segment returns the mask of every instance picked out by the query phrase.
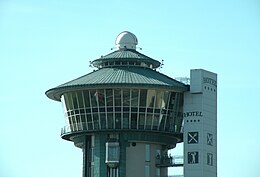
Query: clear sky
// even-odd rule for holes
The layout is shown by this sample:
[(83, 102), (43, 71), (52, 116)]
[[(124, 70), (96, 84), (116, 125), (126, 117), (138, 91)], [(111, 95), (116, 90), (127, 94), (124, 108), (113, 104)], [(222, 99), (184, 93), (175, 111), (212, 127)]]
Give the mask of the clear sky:
[[(218, 73), (218, 177), (258, 177), (260, 173), (259, 165), (260, 157), (260, 66), (260, 0), (165, 0), (159, 1), (145, 0), (141, 1), (135, 0), (124, 1), (116, 0), (105, 1), (97, 0), (47, 0), (43, 1), (29, 0), (0, 0), (0, 73), (1, 79), (0, 96), (1, 114), (0, 133), (1, 137), (0, 148), (0, 177), (81, 177), (82, 167), (82, 152), (70, 142), (60, 139), (60, 128), (65, 125), (61, 104), (48, 99), (44, 94), (46, 90), (90, 72), (89, 62), (111, 52), (116, 36), (121, 32), (126, 30), (135, 34), (139, 41), (140, 52), (160, 61), (164, 60), (164, 67), (159, 71), (171, 77), (189, 76), (190, 69), (201, 68)], [(173, 152), (179, 154), (183, 152), (179, 148)], [(174, 174), (174, 170), (170, 169), (170, 174)]]

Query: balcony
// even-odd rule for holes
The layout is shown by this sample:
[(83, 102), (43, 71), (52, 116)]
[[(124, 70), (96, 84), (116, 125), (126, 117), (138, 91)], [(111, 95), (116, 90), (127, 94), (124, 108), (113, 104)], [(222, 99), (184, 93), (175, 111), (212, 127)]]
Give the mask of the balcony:
[(163, 156), (162, 156), (158, 154), (156, 157), (156, 166), (159, 167), (163, 168), (164, 167), (179, 167), (183, 166), (183, 156), (173, 156), (169, 155), (169, 157), (167, 154)]

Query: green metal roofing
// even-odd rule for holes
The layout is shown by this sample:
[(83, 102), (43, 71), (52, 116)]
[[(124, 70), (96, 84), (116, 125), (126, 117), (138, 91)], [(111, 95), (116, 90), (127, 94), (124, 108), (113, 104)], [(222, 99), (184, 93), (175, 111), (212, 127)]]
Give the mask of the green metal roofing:
[(183, 91), (187, 90), (187, 86), (165, 75), (154, 70), (149, 68), (124, 66), (118, 67), (103, 68), (85, 75), (76, 79), (49, 90), (45, 94), (50, 98), (59, 101), (62, 94), (66, 92), (81, 89), (99, 88), (116, 87), (139, 87), (162, 88), (170, 90)]
[(138, 51), (130, 49), (120, 49), (104, 56), (101, 56), (101, 58), (97, 59), (92, 62), (94, 66), (97, 66), (104, 62), (109, 61), (141, 61), (147, 63), (152, 64), (152, 67), (155, 68), (159, 67), (161, 63), (160, 62), (149, 57), (143, 54), (138, 52)]

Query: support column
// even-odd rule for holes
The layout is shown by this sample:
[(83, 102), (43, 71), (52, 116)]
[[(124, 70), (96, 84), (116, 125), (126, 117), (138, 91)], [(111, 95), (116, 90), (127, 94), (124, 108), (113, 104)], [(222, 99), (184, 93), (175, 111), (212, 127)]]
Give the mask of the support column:
[(83, 145), (82, 149), (83, 153), (83, 167), (82, 176), (85, 177), (91, 177), (91, 154), (92, 156), (91, 151), (91, 138), (88, 136), (84, 136), (83, 139)]

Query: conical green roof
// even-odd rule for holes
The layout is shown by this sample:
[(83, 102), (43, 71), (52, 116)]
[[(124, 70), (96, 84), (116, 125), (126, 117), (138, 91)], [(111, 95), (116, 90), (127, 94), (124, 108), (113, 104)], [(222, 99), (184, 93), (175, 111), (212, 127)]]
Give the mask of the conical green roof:
[(179, 92), (185, 91), (188, 89), (186, 85), (152, 69), (148, 68), (129, 66), (130, 67), (124, 66), (119, 67), (113, 67), (103, 68), (96, 71), (90, 73), (78, 78), (51, 89), (46, 92), (46, 95), (50, 98), (59, 101), (62, 94), (66, 92), (77, 90), (81, 90), (95, 88), (102, 88), (123, 87), (128, 87), (148, 88), (146, 87), (153, 88), (158, 88), (170, 90), (181, 91)]

